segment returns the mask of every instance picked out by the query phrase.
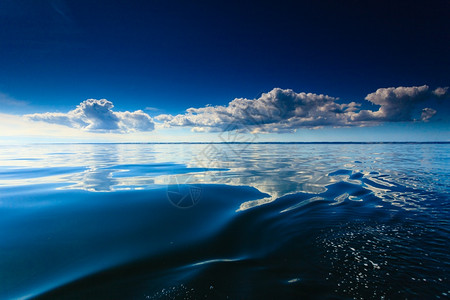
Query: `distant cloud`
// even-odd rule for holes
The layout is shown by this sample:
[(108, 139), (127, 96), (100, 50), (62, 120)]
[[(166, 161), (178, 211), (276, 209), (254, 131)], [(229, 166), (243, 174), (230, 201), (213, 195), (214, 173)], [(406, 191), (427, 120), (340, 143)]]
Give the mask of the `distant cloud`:
[(262, 94), (260, 98), (252, 100), (243, 98), (234, 99), (226, 106), (208, 106), (201, 108), (189, 108), (186, 114), (178, 115), (161, 115), (154, 118), (159, 121), (163, 121), (170, 126), (192, 126), (194, 131), (205, 131), (250, 130), (268, 132), (290, 132), (300, 127), (311, 127), (331, 125), (348, 125), (348, 114), (356, 110), (358, 105), (356, 103), (342, 104), (335, 103), (338, 98), (310, 93), (296, 93), (292, 90), (276, 88), (269, 92)]
[(443, 95), (448, 95), (448, 91), (449, 87), (438, 87), (440, 88), (436, 88), (432, 93), (437, 96), (440, 97), (445, 96)]
[[(436, 91), (439, 90), (440, 96), (446, 94), (446, 89), (439, 88), (432, 92), (431, 93), (427, 84), (422, 86), (389, 88), (381, 88), (365, 97), (366, 100), (381, 107), (376, 111), (371, 111), (363, 110), (353, 117), (353, 121), (361, 122), (366, 121), (385, 122), (408, 121), (414, 121), (413, 117), (413, 113), (418, 104), (436, 96)], [(427, 112), (426, 114), (427, 120), (432, 117), (436, 111), (430, 108), (426, 108)], [(430, 114), (432, 110), (434, 113)]]
[(6, 106), (7, 108), (12, 107), (22, 107), (28, 105), (28, 103), (27, 102), (15, 99), (4, 93), (0, 92), (0, 104), (2, 107)]
[(148, 107), (150, 106), (144, 108), (146, 109), (143, 110), (150, 111), (157, 111), (161, 110), (155, 107)]
[(69, 127), (82, 129), (87, 131), (106, 132), (115, 132), (126, 133), (140, 131), (150, 131), (154, 130), (155, 125), (151, 117), (141, 110), (133, 112), (113, 112), (113, 103), (105, 99), (98, 100), (94, 99), (88, 99), (79, 104), (75, 109), (66, 113), (41, 113), (25, 115), (28, 120), (39, 121), (67, 126)]
[(431, 108), (424, 108), (422, 111), (421, 117), (421, 121), (427, 122), (429, 119), (435, 115), (437, 111)]
[[(73, 110), (66, 113), (42, 113), (25, 115), (25, 119), (67, 126), (93, 132), (129, 133), (133, 132), (152, 131), (156, 128), (160, 129), (174, 127), (189, 127), (195, 132), (215, 132), (228, 131), (276, 133), (294, 132), (300, 128), (372, 126), (387, 122), (427, 122), (437, 113), (436, 109), (424, 107), (423, 103), (430, 99), (448, 99), (448, 87), (440, 87), (432, 90), (426, 85), (421, 86), (381, 88), (367, 95), (363, 101), (367, 101), (376, 106), (374, 110), (362, 109), (363, 103), (351, 102), (345, 103), (338, 98), (327, 95), (301, 92), (297, 93), (290, 89), (275, 88), (255, 99), (237, 98), (225, 105), (212, 106), (208, 105), (204, 107), (187, 109), (186, 113), (177, 115), (161, 114), (155, 117), (156, 124), (148, 114), (141, 110), (133, 112), (113, 112), (113, 103), (105, 99), (89, 99), (82, 102)], [(157, 110), (147, 106), (146, 110)]]
[[(373, 104), (380, 106), (377, 110), (360, 110), (361, 103), (352, 102), (339, 104), (337, 98), (321, 94), (305, 93), (297, 93), (290, 89), (284, 89), (276, 88), (256, 99), (236, 98), (225, 106), (209, 106), (198, 108), (188, 108), (185, 114), (173, 115), (163, 114), (154, 118), (163, 123), (165, 127), (178, 126), (186, 126), (197, 132), (208, 131), (227, 131), (232, 130), (258, 132), (292, 132), (299, 128), (314, 128), (327, 126), (340, 127), (374, 125), (384, 122), (409, 121), (415, 121), (413, 117), (414, 111), (420, 103), (430, 98), (446, 95), (448, 88), (438, 88), (430, 93), (428, 85), (413, 87), (382, 88), (373, 93), (367, 95), (365, 99)], [(431, 108), (426, 108), (422, 110), (421, 121), (428, 121), (437, 111)]]

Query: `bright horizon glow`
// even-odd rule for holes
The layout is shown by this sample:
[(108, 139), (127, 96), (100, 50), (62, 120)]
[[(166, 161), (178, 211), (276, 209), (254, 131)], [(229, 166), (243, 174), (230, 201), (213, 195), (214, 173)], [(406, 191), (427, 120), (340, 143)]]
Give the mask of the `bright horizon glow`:
[(254, 135), (233, 132), (195, 133), (186, 128), (158, 129), (152, 132), (123, 134), (113, 133), (101, 133), (89, 132), (60, 125), (29, 121), (20, 116), (4, 114), (0, 113), (0, 127), (2, 131), (0, 138), (0, 144), (55, 143), (141, 143), (164, 142), (237, 142), (241, 141), (248, 142), (450, 142), (448, 124), (442, 124), (437, 128), (435, 124), (425, 123), (420, 124), (402, 123), (390, 124), (370, 127), (335, 128), (313, 129), (302, 129), (290, 134), (259, 133)]

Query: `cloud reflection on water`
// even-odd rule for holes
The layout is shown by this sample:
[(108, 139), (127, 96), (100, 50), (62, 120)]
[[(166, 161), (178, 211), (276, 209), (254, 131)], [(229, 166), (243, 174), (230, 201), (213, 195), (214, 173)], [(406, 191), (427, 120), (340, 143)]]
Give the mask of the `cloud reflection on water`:
[[(412, 200), (411, 195), (395, 191), (395, 186), (399, 185), (415, 189), (432, 190), (445, 190), (449, 182), (435, 181), (433, 172), (445, 171), (445, 165), (438, 165), (441, 161), (435, 158), (430, 158), (427, 149), (431, 147), (445, 152), (445, 145), (401, 145), (402, 149), (408, 147), (416, 153), (414, 157), (405, 152), (397, 151), (396, 145), (370, 144), (286, 144), (280, 145), (264, 144), (96, 144), (63, 144), (51, 146), (51, 153), (46, 145), (22, 146), (14, 148), (14, 160), (12, 160), (11, 148), (4, 147), (0, 153), (0, 163), (3, 167), (0, 173), (0, 187), (55, 183), (70, 183), (63, 189), (79, 189), (95, 192), (150, 189), (173, 182), (174, 177), (180, 182), (187, 184), (223, 184), (237, 186), (251, 186), (271, 196), (251, 203), (244, 203), (240, 209), (244, 209), (270, 202), (289, 194), (302, 193), (316, 195), (326, 192), (328, 186), (338, 182), (346, 182), (363, 186), (378, 197), (402, 205), (402, 198)], [(22, 173), (32, 169), (33, 171), (25, 178)], [(391, 165), (400, 165), (403, 169), (394, 169)], [(1, 176), (4, 172), (7, 176)]]

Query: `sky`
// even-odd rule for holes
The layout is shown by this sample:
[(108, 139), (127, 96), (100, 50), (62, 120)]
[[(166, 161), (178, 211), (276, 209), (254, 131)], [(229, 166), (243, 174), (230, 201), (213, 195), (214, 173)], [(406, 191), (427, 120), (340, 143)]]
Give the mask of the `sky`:
[(2, 0), (0, 4), (0, 143), (53, 142), (123, 142), (294, 141), (298, 142), (371, 141), (450, 141), (450, 96), (450, 1), (354, 1), (176, 1), (150, 0), (146, 1)]

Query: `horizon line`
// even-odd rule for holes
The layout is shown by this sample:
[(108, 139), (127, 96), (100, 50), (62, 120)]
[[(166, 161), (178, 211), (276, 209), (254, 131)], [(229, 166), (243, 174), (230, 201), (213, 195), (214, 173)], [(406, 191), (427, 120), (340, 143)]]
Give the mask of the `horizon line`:
[(94, 144), (102, 144), (106, 145), (111, 144), (152, 144), (156, 145), (161, 144), (212, 144), (450, 144), (450, 141), (383, 141), (361, 142), (350, 141), (336, 142), (327, 142), (323, 141), (311, 142), (291, 142), (281, 141), (277, 142), (273, 141), (269, 141), (265, 142), (39, 142), (31, 143), (9, 144), (0, 144), (0, 146), (28, 145), (43, 145), (54, 144), (58, 145), (65, 144), (87, 144), (85, 145)]

